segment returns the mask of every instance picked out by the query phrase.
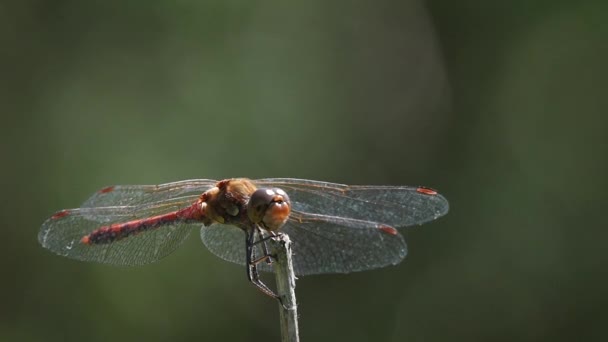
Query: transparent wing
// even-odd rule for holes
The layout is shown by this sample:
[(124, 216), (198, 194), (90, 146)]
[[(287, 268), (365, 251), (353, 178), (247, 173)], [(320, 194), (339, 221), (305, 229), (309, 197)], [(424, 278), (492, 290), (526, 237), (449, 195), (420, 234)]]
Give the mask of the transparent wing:
[(318, 181), (282, 178), (254, 180), (257, 187), (276, 187), (281, 188), (288, 193), (294, 209), (299, 211), (337, 217), (353, 218), (360, 220), (384, 223), (398, 228), (422, 224), (433, 220), (446, 214), (449, 209), (449, 204), (443, 196), (430, 189), (422, 187), (398, 186), (352, 186)]
[(407, 253), (406, 243), (402, 235), (394, 228), (374, 222), (321, 215), (295, 212), (283, 230), (293, 242), (293, 254), (294, 270), (297, 275), (304, 275), (324, 273), (346, 273), (373, 269), (397, 264), (403, 260)]
[[(201, 238), (205, 246), (215, 255), (227, 261), (242, 265), (246, 265), (246, 235), (243, 230), (235, 226), (216, 223), (215, 224), (201, 228)], [(256, 255), (262, 255), (261, 245), (256, 245)], [(270, 271), (263, 262), (259, 266), (259, 270)]]
[(83, 203), (81, 207), (85, 208), (119, 206), (133, 206), (165, 201), (169, 199), (190, 198), (199, 196), (204, 192), (215, 185), (218, 181), (205, 179), (195, 179), (169, 183), (158, 185), (119, 185), (106, 187), (98, 191)]
[(44, 222), (39, 232), (38, 239), (41, 245), (57, 254), (78, 260), (89, 261), (118, 265), (140, 265), (150, 263), (160, 259), (174, 251), (187, 237), (193, 227), (199, 227), (200, 224), (167, 223), (155, 228), (146, 230), (139, 233), (108, 244), (96, 244), (88, 245), (81, 242), (82, 238), (102, 226), (114, 223), (130, 221), (153, 216), (170, 211), (168, 207), (164, 206), (149, 205), (136, 207), (128, 206), (72, 209), (60, 211)]
[[(402, 236), (394, 228), (378, 223), (360, 220), (294, 212), (282, 231), (289, 236), (292, 241), (294, 272), (300, 276), (313, 274), (328, 273), (346, 273), (367, 270), (397, 264), (406, 256), (407, 252), (406, 244)], [(245, 265), (245, 232), (235, 227), (224, 225), (214, 225), (210, 227), (202, 227), (201, 234), (203, 242), (211, 252), (225, 260), (239, 264)], [(259, 263), (258, 268), (263, 271), (272, 271), (272, 267), (264, 263)], [(256, 245), (256, 255), (263, 256), (261, 245)]]

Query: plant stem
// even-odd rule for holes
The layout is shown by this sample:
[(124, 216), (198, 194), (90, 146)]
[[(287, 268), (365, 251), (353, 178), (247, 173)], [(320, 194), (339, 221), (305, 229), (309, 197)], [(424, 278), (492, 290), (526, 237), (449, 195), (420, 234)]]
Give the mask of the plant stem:
[(295, 283), (296, 279), (293, 269), (292, 258), (291, 241), (287, 235), (282, 234), (273, 239), (278, 243), (273, 243), (273, 252), (276, 256), (275, 261), (273, 265), (276, 276), (277, 293), (279, 297), (280, 322), (282, 339), (283, 342), (299, 342), (297, 308), (295, 292)]

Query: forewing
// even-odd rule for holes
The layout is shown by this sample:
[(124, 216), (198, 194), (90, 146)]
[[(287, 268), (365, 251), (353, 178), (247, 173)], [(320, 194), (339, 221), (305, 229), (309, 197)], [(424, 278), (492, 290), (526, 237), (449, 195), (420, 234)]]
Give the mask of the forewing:
[(198, 197), (204, 192), (215, 185), (217, 181), (205, 179), (195, 179), (156, 185), (119, 185), (106, 187), (98, 191), (82, 204), (81, 207), (86, 208), (117, 206), (135, 206), (166, 201), (170, 199), (190, 199)]
[(282, 178), (254, 180), (257, 187), (276, 187), (281, 188), (288, 193), (294, 209), (299, 211), (324, 215), (384, 223), (398, 228), (422, 224), (433, 220), (446, 214), (449, 208), (447, 200), (441, 195), (432, 190), (422, 187), (398, 186), (354, 186), (307, 180)]

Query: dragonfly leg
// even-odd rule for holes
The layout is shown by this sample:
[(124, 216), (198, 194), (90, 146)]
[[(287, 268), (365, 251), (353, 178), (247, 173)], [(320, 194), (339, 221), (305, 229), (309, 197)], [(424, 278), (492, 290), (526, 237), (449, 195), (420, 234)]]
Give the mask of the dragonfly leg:
[(266, 255), (259, 258), (252, 260), (251, 264), (257, 265), (261, 262), (266, 261), (268, 265), (272, 264), (272, 256), (270, 255)]
[(273, 232), (268, 232), (271, 234), (268, 236), (264, 237), (262, 232), (258, 227), (258, 233), (260, 237), (261, 238), (257, 241), (262, 243), (262, 248), (264, 255), (264, 259), (268, 265), (271, 265), (273, 261), (272, 259), (276, 258), (276, 256), (269, 253), (269, 250), (267, 244), (268, 239), (269, 239), (276, 236), (277, 235)]
[(271, 259), (276, 258), (276, 256), (269, 253), (269, 250), (267, 245), (267, 241), (283, 233), (277, 233), (270, 231), (268, 231), (269, 235), (265, 237), (262, 231), (259, 227), (255, 227), (258, 232), (259, 237), (258, 241), (254, 241), (254, 245), (261, 243), (262, 245), (262, 250), (264, 254), (264, 256), (258, 259), (257, 260), (256, 264), (264, 260), (266, 261), (268, 265), (271, 265), (273, 261)]
[(247, 272), (248, 280), (256, 286), (260, 291), (269, 296), (273, 298), (279, 299), (279, 297), (259, 279), (259, 275), (256, 264), (264, 260), (269, 256), (267, 255), (255, 261), (255, 246), (254, 241), (257, 229), (252, 229), (247, 232), (246, 245), (246, 256)]
[(268, 265), (272, 263), (271, 256), (266, 245), (266, 241), (269, 237), (264, 237), (262, 230), (256, 226), (254, 233), (254, 235), (256, 231), (259, 237), (257, 241), (255, 241), (255, 236), (253, 239), (252, 245), (254, 246), (262, 242), (262, 251), (263, 255), (256, 259), (256, 251), (254, 247), (252, 250), (251, 263), (256, 265), (263, 261), (267, 261)]
[(254, 228), (257, 230), (260, 237), (261, 238), (256, 241), (252, 243), (255, 245), (265, 242), (275, 237), (279, 236), (283, 234), (282, 232), (277, 233), (270, 231), (268, 231), (269, 235), (268, 236), (264, 236), (264, 235), (259, 227)]

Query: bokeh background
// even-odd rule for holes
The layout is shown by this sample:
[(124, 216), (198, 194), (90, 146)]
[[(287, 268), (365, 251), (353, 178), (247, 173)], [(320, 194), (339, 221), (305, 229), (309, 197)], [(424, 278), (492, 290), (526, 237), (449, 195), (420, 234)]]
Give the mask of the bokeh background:
[(158, 263), (136, 268), (122, 268), (79, 262), (56, 256), (41, 248), (36, 240), (40, 224), (57, 209), (76, 207), (102, 186), (117, 184), (154, 184), (191, 178), (296, 177), (356, 184), (395, 184), (426, 185), (439, 189), (451, 202), (451, 213), (434, 223), (406, 231), (410, 252), (406, 261), (395, 267), (355, 274), (302, 277), (297, 283), (302, 341), (538, 341), (601, 340), (606, 338), (608, 291), (606, 232), (608, 129), (608, 7), (603, 1), (427, 1), (308, 1), (304, 2), (232, 1), (27, 1), (0, 2), (0, 58), (1, 168), (0, 341), (224, 341), (279, 340), (278, 305), (247, 283), (244, 268), (220, 260), (205, 249), (195, 232), (180, 250)]

